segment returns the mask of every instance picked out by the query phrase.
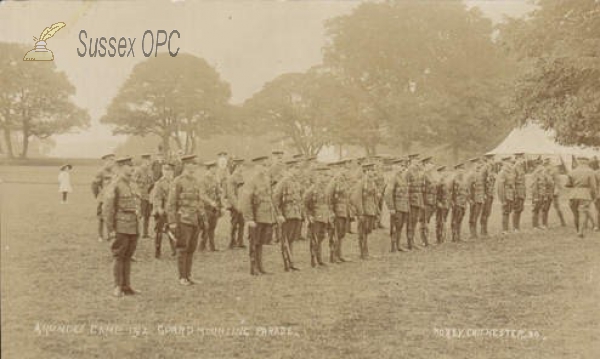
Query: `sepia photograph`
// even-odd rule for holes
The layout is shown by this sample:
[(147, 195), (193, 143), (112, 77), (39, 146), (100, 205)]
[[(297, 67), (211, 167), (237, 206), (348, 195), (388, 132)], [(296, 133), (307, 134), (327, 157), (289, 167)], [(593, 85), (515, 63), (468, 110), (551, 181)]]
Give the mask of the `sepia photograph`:
[(236, 358), (459, 359), (595, 359), (600, 358), (600, 0), (0, 0), (0, 277), (1, 357), (9, 359), (49, 358), (230, 359)]

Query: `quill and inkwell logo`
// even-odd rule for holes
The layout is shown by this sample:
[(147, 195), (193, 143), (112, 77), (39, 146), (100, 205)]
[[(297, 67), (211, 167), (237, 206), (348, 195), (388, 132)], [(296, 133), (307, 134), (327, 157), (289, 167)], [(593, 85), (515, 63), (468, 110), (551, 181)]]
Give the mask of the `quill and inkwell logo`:
[(55, 33), (67, 25), (62, 22), (58, 22), (49, 27), (46, 27), (41, 34), (39, 39), (33, 37), (34, 41), (36, 41), (35, 48), (26, 53), (22, 61), (53, 61), (54, 57), (52, 51), (46, 48), (47, 40), (51, 38)]

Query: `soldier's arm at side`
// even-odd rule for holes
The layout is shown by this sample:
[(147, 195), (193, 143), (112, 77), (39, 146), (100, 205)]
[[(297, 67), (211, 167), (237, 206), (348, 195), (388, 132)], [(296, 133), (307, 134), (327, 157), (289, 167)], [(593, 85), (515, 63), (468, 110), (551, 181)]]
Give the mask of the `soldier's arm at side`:
[(112, 185), (105, 189), (102, 211), (102, 215), (104, 216), (104, 220), (109, 234), (113, 234), (116, 229), (116, 212), (117, 190), (117, 185)]
[(254, 185), (251, 183), (247, 189), (243, 194), (241, 198), (241, 206), (243, 217), (246, 222), (255, 222), (255, 216), (253, 206), (254, 189)]
[(384, 200), (388, 209), (391, 211), (395, 211), (395, 204), (394, 206), (393, 196), (395, 188), (395, 184), (394, 177), (392, 177), (386, 186), (384, 192)]
[(178, 181), (173, 181), (169, 189), (169, 192), (167, 198), (167, 217), (169, 224), (177, 224), (178, 199), (180, 190), (180, 186)]
[(356, 211), (356, 215), (358, 216), (362, 216), (364, 212), (362, 200), (362, 182), (360, 179), (352, 188), (352, 190), (350, 196), (350, 200)]

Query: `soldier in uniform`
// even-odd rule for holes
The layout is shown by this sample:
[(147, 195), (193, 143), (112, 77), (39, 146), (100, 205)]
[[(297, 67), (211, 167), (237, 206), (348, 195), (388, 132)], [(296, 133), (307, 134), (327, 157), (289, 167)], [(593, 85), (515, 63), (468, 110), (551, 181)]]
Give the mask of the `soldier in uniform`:
[(462, 223), (470, 195), (470, 186), (467, 178), (467, 174), (465, 173), (463, 164), (455, 165), (455, 173), (452, 180), (451, 192), (452, 208), (451, 226), (452, 234), (452, 242), (461, 242), (461, 231)]
[(274, 193), (274, 203), (279, 216), (278, 221), (281, 225), (282, 237), (280, 241), (284, 267), (284, 271), (298, 270), (293, 263), (293, 242), (298, 239), (300, 232), (303, 209), (303, 202), (301, 186), (298, 177), (299, 170), (294, 166), (299, 162), (293, 159), (286, 162), (288, 168), (287, 172), (275, 188)]
[[(163, 235), (167, 234), (168, 219), (167, 216), (167, 202), (169, 193), (174, 176), (174, 165), (169, 163), (163, 163), (160, 173), (163, 175), (160, 178), (155, 184), (151, 193), (150, 197), (152, 205), (155, 222), (155, 258), (160, 258), (161, 254), (162, 239)], [(175, 244), (172, 238), (169, 237), (168, 240), (171, 247), (172, 256), (176, 256)]]
[(563, 184), (561, 180), (561, 168), (564, 166), (561, 164), (557, 164), (553, 166), (549, 166), (548, 170), (549, 174), (552, 178), (552, 183), (554, 184), (553, 191), (552, 205), (556, 212), (558, 216), (561, 223), (561, 226), (565, 227), (566, 223), (564, 217), (561, 207), (560, 195), (562, 191)]
[(167, 203), (167, 214), (170, 230), (176, 235), (176, 245), (179, 283), (184, 286), (188, 286), (196, 283), (192, 279), (191, 272), (193, 261), (193, 256), (197, 246), (198, 236), (204, 225), (204, 204), (209, 201), (203, 195), (199, 181), (196, 176), (198, 166), (196, 155), (187, 155), (180, 158), (183, 166), (182, 174), (174, 179), (169, 192)]
[(202, 190), (203, 196), (209, 200), (205, 202), (204, 212), (206, 228), (201, 234), (201, 241), (199, 247), (199, 251), (205, 251), (207, 243), (210, 251), (214, 252), (218, 250), (215, 247), (215, 230), (219, 219), (222, 214), (222, 198), (221, 187), (216, 172), (216, 161), (205, 162), (206, 172), (200, 181), (200, 185)]
[(422, 189), (423, 193), (423, 205), (421, 213), (420, 226), (421, 239), (424, 246), (429, 246), (429, 226), (432, 215), (435, 213), (437, 185), (437, 178), (431, 162), (431, 157), (427, 157), (421, 160), (423, 172), (423, 185)]
[[(330, 256), (330, 262), (346, 262), (342, 255), (342, 242), (346, 235), (350, 217), (350, 184), (347, 174), (344, 169), (340, 169), (340, 172), (335, 175), (330, 181), (327, 188), (327, 193), (330, 213), (334, 215), (333, 225), (332, 226), (335, 239), (334, 243), (335, 247), (333, 252)], [(339, 164), (344, 165), (346, 161), (340, 161)]]
[(407, 179), (409, 190), (409, 203), (410, 207), (409, 212), (409, 223), (407, 236), (408, 248), (409, 250), (418, 249), (420, 248), (414, 243), (414, 235), (417, 224), (422, 216), (422, 214), (424, 207), (423, 188), (424, 176), (417, 160), (418, 154), (413, 154), (408, 156), (410, 161), (407, 173)]
[(246, 186), (242, 203), (244, 218), (248, 225), (250, 245), (249, 250), (251, 267), (250, 271), (251, 275), (266, 274), (262, 264), (263, 246), (272, 235), (273, 226), (278, 216), (273, 201), (273, 197), (271, 181), (266, 164), (268, 156), (260, 156), (252, 160), (256, 167), (256, 174)]
[[(315, 182), (306, 192), (304, 196), (304, 206), (305, 212), (309, 225), (310, 251), (311, 255), (311, 266), (314, 267), (318, 264), (320, 266), (324, 266), (322, 259), (322, 242), (329, 230), (330, 223), (333, 223), (333, 215), (330, 213), (326, 188), (328, 179), (325, 173), (329, 168), (325, 166), (316, 167), (316, 175)], [(330, 248), (330, 254), (332, 254), (332, 248)]]
[(139, 235), (138, 226), (138, 218), (139, 206), (136, 200), (136, 196), (132, 184), (132, 180), (133, 165), (131, 157), (117, 159), (116, 163), (119, 167), (119, 175), (106, 190), (103, 211), (109, 235), (109, 238), (114, 238), (111, 248), (114, 259), (113, 272), (114, 276), (115, 288), (113, 292), (114, 296), (120, 297), (124, 295), (130, 295), (140, 293), (131, 287), (130, 281), (131, 259), (136, 249)]
[(404, 159), (397, 159), (392, 162), (394, 166), (394, 172), (384, 192), (384, 196), (386, 204), (390, 213), (391, 241), (391, 252), (404, 251), (401, 245), (401, 233), (405, 227), (408, 234), (409, 218), (409, 192), (406, 169)]
[(243, 243), (244, 229), (244, 217), (242, 212), (240, 200), (242, 188), (244, 184), (243, 167), (242, 165), (245, 160), (236, 158), (233, 161), (235, 167), (234, 171), (227, 180), (227, 189), (226, 194), (230, 212), (231, 222), (231, 238), (229, 246), (230, 249), (236, 248), (246, 248)]
[(591, 215), (589, 211), (591, 202), (598, 194), (597, 183), (594, 171), (589, 166), (589, 160), (585, 157), (579, 157), (578, 160), (579, 165), (572, 171), (568, 175), (568, 179), (566, 187), (571, 188), (571, 207), (573, 211), (578, 237), (583, 238), (584, 236), (584, 224)]
[(375, 182), (375, 179), (372, 173), (374, 165), (366, 162), (362, 164), (363, 173), (362, 177), (354, 186), (350, 199), (355, 210), (358, 221), (358, 235), (360, 251), (360, 257), (364, 260), (369, 258), (368, 243), (368, 236), (371, 232), (373, 228), (373, 223), (376, 219), (377, 212), (377, 208), (380, 198), (378, 189)]
[(491, 215), (494, 198), (494, 193), (496, 178), (496, 166), (494, 162), (494, 154), (486, 154), (485, 157), (485, 188), (485, 199), (482, 207), (480, 223), (481, 229), (481, 235), (485, 237), (489, 235), (488, 230), (488, 220)]
[(142, 154), (142, 162), (135, 172), (133, 178), (137, 188), (137, 192), (140, 197), (141, 210), (140, 214), (142, 221), (142, 234), (143, 238), (149, 238), (148, 230), (149, 226), (149, 221), (152, 210), (149, 195), (151, 189), (154, 183), (153, 175), (150, 166), (151, 154)]
[(97, 206), (96, 215), (98, 219), (98, 241), (100, 242), (104, 241), (104, 227), (105, 229), (104, 217), (102, 213), (103, 203), (103, 191), (108, 185), (115, 174), (115, 155), (111, 153), (103, 156), (101, 158), (104, 162), (102, 168), (97, 173), (91, 185), (92, 192), (97, 201)]
[(552, 168), (549, 157), (543, 160), (544, 174), (546, 180), (546, 184), (544, 198), (544, 205), (542, 209), (542, 229), (548, 229), (548, 221), (549, 213), (554, 197), (555, 190), (556, 184), (554, 181), (554, 177), (552, 173)]
[(546, 180), (547, 180), (545, 171), (544, 167), (538, 164), (532, 174), (531, 186), (532, 212), (532, 224), (534, 229), (540, 229), (539, 221), (540, 217), (540, 212), (542, 212), (546, 205), (547, 198), (546, 193), (547, 185)]
[(515, 173), (512, 164), (512, 157), (505, 157), (503, 160), (503, 166), (497, 178), (497, 182), (498, 198), (502, 206), (502, 234), (504, 235), (508, 234), (509, 228), (509, 221), (510, 215), (513, 209), (515, 198)]
[(480, 165), (479, 158), (474, 158), (470, 160), (472, 166), (471, 171), (467, 176), (467, 180), (469, 187), (470, 196), (469, 201), (470, 208), (469, 215), (469, 221), (470, 239), (477, 239), (478, 237), (476, 227), (481, 215), (482, 209), (486, 196), (485, 190), (486, 180), (485, 166)]
[(515, 197), (513, 209), (513, 225), (515, 233), (520, 231), (520, 222), (521, 214), (524, 209), (524, 205), (526, 197), (526, 182), (525, 178), (526, 170), (526, 162), (524, 157), (524, 153), (515, 153), (516, 161), (514, 168), (515, 178)]
[(436, 238), (438, 245), (444, 242), (446, 238), (447, 219), (451, 204), (451, 181), (448, 177), (448, 172), (446, 172), (446, 166), (441, 166), (437, 168), (439, 180), (437, 184), (436, 207)]
[(374, 170), (373, 172), (375, 183), (379, 192), (379, 196), (380, 200), (377, 207), (377, 217), (373, 229), (384, 228), (383, 224), (381, 223), (382, 219), (381, 215), (383, 207), (384, 200), (383, 198), (386, 184), (382, 162), (383, 156), (379, 155), (374, 157)]

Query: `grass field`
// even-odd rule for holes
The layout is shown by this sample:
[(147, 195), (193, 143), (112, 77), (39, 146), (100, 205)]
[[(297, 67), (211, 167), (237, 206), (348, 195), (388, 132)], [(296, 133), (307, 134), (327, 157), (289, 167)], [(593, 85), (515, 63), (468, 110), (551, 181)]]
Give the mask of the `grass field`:
[[(551, 212), (551, 230), (534, 232), (530, 229), (530, 207), (524, 213), (522, 234), (447, 245), (410, 253), (389, 254), (389, 240), (384, 229), (370, 237), (370, 251), (374, 258), (365, 262), (359, 261), (356, 234), (346, 240), (344, 251), (353, 262), (312, 270), (307, 242), (298, 242), (293, 250), (301, 272), (284, 273), (278, 246), (266, 246), (265, 264), (272, 275), (250, 277), (247, 251), (238, 250), (196, 254), (193, 274), (199, 285), (184, 288), (177, 284), (175, 261), (170, 258), (154, 260), (151, 240), (140, 240), (132, 273), (132, 284), (143, 294), (119, 299), (112, 297), (111, 259), (108, 244), (96, 242), (95, 203), (88, 188), (94, 168), (79, 167), (71, 174), (75, 190), (68, 205), (59, 205), (55, 168), (0, 167), (2, 216), (1, 239), (2, 358), (418, 358), (600, 358), (600, 236), (597, 232), (582, 240), (576, 239), (573, 228), (558, 228), (556, 216)], [(499, 329), (524, 330), (519, 338), (469, 335), (471, 329)], [(217, 243), (222, 250), (227, 246), (228, 219), (224, 216), (219, 225)], [(490, 232), (498, 233), (500, 215), (496, 206)], [(445, 329), (465, 330), (459, 339), (457, 331), (450, 337), (439, 334)], [(201, 333), (202, 328), (219, 328), (237, 333), (208, 331)], [(71, 325), (68, 333), (57, 332), (57, 325)], [(570, 225), (572, 221), (567, 206), (562, 206)], [(114, 332), (100, 334), (100, 327)], [(165, 328), (184, 332), (165, 332)], [(129, 332), (140, 328), (138, 335)]]

